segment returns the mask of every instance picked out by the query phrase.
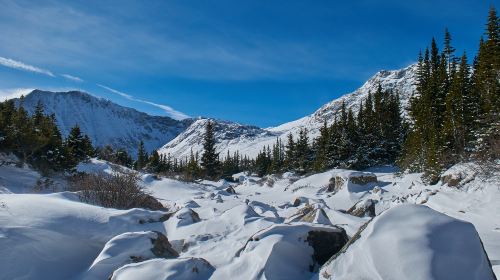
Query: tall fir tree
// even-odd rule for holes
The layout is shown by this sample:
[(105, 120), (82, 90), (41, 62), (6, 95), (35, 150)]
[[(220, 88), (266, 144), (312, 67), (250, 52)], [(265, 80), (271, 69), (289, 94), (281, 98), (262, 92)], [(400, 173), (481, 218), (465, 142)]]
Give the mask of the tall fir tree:
[(215, 145), (216, 141), (214, 135), (214, 126), (212, 121), (208, 120), (206, 124), (204, 137), (203, 140), (203, 153), (201, 159), (201, 165), (204, 171), (207, 178), (213, 179), (217, 177), (219, 170), (219, 155), (216, 151)]

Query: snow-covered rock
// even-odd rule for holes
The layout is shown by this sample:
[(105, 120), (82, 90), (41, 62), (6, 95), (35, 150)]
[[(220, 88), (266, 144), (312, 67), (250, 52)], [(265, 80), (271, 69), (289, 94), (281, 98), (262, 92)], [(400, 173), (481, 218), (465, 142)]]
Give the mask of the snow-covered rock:
[(291, 224), (275, 225), (252, 236), (245, 246), (237, 253), (236, 257), (231, 265), (216, 270), (213, 276), (214, 279), (266, 279), (270, 280), (277, 279), (308, 279), (313, 275), (312, 272), (317, 267), (318, 263), (321, 264), (338, 251), (347, 243), (348, 237), (343, 229), (335, 227), (302, 223), (300, 224)]
[(179, 210), (169, 219), (170, 224), (171, 223), (175, 223), (177, 227), (189, 225), (200, 221), (201, 220), (198, 214), (193, 210), (189, 208), (183, 208)]
[(370, 222), (361, 232), (356, 235), (342, 251), (324, 265), (319, 273), (319, 279), (455, 279), (480, 280), (495, 279), (491, 266), (478, 234), (472, 224), (455, 219), (424, 206), (412, 205), (401, 205), (388, 210)]
[(444, 172), (441, 176), (441, 180), (442, 184), (445, 184), (450, 187), (460, 187), (468, 182), (472, 181), (480, 170), (480, 168), (477, 164), (471, 163), (461, 163), (453, 166)]
[(166, 237), (159, 232), (145, 231), (143, 232), (129, 232), (121, 234), (108, 241), (101, 252), (85, 274), (84, 279), (106, 279), (110, 277), (115, 270), (127, 264), (135, 262), (140, 262), (155, 258), (174, 258), (180, 255), (174, 250)]
[(354, 216), (361, 217), (375, 217), (376, 213), (375, 210), (375, 206), (376, 202), (374, 200), (370, 199), (364, 199), (358, 202), (345, 212)]
[(200, 258), (181, 258), (179, 259), (155, 259), (139, 263), (131, 264), (125, 266), (115, 271), (110, 279), (113, 280), (135, 280), (139, 279), (144, 280), (203, 280), (209, 279), (215, 269), (212, 265), (205, 260)]

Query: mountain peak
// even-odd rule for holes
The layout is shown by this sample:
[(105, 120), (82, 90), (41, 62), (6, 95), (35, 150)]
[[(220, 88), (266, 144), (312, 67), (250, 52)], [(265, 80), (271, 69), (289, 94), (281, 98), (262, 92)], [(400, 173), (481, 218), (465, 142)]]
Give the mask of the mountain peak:
[[(381, 70), (374, 75), (359, 88), (353, 92), (342, 96), (324, 105), (312, 114), (297, 120), (274, 127), (263, 129), (252, 126), (247, 126), (232, 122), (213, 120), (215, 125), (218, 152), (223, 153), (238, 151), (243, 155), (254, 157), (266, 146), (272, 146), (279, 137), (284, 143), (288, 134), (297, 135), (301, 128), (307, 128), (311, 140), (319, 134), (319, 130), (325, 121), (332, 123), (335, 115), (339, 113), (342, 103), (345, 103), (346, 107), (356, 112), (359, 108), (360, 103), (365, 100), (369, 92), (375, 92), (379, 84), (385, 89), (390, 89), (399, 94), (403, 110), (403, 115), (407, 115), (404, 110), (407, 106), (409, 100), (415, 89), (416, 77), (416, 63), (402, 69), (396, 70)], [(160, 153), (170, 154), (174, 157), (181, 158), (188, 156), (192, 148), (194, 152), (202, 152), (202, 147), (201, 143), (207, 118), (202, 118), (197, 120), (183, 132), (160, 149)]]
[(157, 149), (171, 140), (190, 125), (192, 120), (177, 121), (169, 117), (149, 115), (131, 108), (121, 106), (103, 98), (97, 97), (85, 92), (75, 90), (62, 92), (55, 92), (36, 89), (24, 97), (23, 105), (31, 114), (38, 102), (42, 103), (47, 114), (54, 114), (59, 128), (64, 136), (68, 135), (70, 130), (75, 124), (79, 125), (83, 133), (88, 134), (94, 145), (99, 146), (110, 145), (115, 148), (124, 148), (135, 157), (140, 140), (144, 141), (145, 147), (149, 152)]

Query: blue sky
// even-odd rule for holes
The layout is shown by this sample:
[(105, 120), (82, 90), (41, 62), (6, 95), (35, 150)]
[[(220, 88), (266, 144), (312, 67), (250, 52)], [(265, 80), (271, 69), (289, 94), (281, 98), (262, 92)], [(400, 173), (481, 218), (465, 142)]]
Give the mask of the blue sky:
[(466, 0), (378, 1), (368, 0), (346, 1), (185, 1), (0, 1), (0, 96), (14, 96), (33, 88), (52, 90), (79, 89), (155, 115), (169, 115), (179, 118), (186, 116), (207, 116), (267, 127), (296, 119), (313, 112), (323, 104), (355, 89), (378, 70), (402, 68), (415, 61), (419, 50), (428, 45), (432, 36), (441, 41), (444, 28), (448, 26), (458, 51), (466, 50), (471, 58), (476, 51), (479, 38), (482, 34), (489, 6), (500, 7), (499, 1)]

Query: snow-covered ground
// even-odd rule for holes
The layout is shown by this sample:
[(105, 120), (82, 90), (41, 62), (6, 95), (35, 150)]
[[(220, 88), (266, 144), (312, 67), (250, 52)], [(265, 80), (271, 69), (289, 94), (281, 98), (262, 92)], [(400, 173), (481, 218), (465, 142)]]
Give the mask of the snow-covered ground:
[[(391, 167), (374, 168), (365, 172), (337, 170), (301, 177), (290, 174), (260, 178), (241, 173), (236, 175), (237, 183), (203, 181), (188, 183), (166, 178), (157, 179), (147, 174), (143, 174), (141, 184), (173, 213), (167, 219), (164, 212), (138, 209), (126, 210), (109, 209), (81, 203), (74, 192), (52, 192), (51, 188), (33, 191), (33, 187), (42, 176), (27, 167), (21, 168), (8, 163), (0, 166), (0, 279), (106, 279), (112, 275), (112, 279), (322, 279), (486, 279), (493, 279), (488, 261), (481, 245), (481, 240), (496, 275), (500, 276), (500, 184), (498, 174), (484, 178), (480, 176), (469, 178), (459, 189), (439, 184), (430, 187), (421, 183), (420, 174), (399, 174)], [(314, 232), (320, 232), (329, 238), (356, 237), (346, 250), (320, 268), (314, 257), (318, 253), (311, 240)], [(109, 163), (94, 160), (78, 167), (85, 172), (116, 172)], [(161, 236), (166, 237), (171, 247), (179, 256), (159, 255), (153, 251)], [(449, 172), (474, 173), (464, 166)], [(377, 216), (372, 220), (368, 210), (373, 204)], [(63, 179), (56, 179), (54, 184), (64, 185)], [(463, 269), (445, 273), (453, 267)]]

